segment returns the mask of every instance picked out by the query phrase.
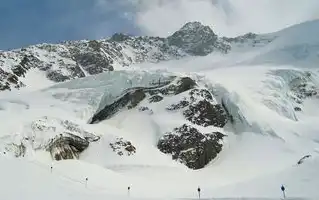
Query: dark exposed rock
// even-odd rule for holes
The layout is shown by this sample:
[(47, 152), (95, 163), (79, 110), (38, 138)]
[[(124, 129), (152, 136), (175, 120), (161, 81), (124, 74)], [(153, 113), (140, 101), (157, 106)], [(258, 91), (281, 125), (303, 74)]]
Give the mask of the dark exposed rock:
[(110, 59), (99, 53), (91, 52), (83, 52), (74, 55), (75, 60), (78, 64), (82, 66), (82, 68), (86, 70), (89, 74), (96, 74), (101, 73), (105, 71), (113, 71), (113, 68), (111, 64), (114, 62)]
[(95, 51), (100, 51), (101, 47), (101, 43), (96, 40), (91, 40), (90, 42), (89, 40), (88, 46), (94, 50)]
[(55, 160), (74, 159), (78, 159), (80, 153), (84, 151), (89, 145), (89, 143), (87, 140), (75, 135), (69, 133), (67, 136), (61, 136), (63, 135), (58, 136), (51, 141), (48, 145), (47, 150), (50, 151), (51, 155)]
[(16, 157), (23, 157), (26, 152), (35, 151), (41, 151), (45, 150), (49, 152), (54, 160), (73, 159), (77, 159), (81, 153), (88, 147), (91, 142), (95, 142), (101, 138), (92, 133), (85, 130), (77, 124), (68, 120), (63, 120), (58, 118), (45, 116), (31, 122), (31, 124), (27, 124), (23, 127), (27, 128), (23, 132), (24, 137), (20, 137), (22, 133), (12, 134), (8, 134), (3, 142), (0, 137), (1, 142), (4, 146), (7, 153), (12, 155)]
[(250, 39), (256, 39), (256, 38), (258, 35), (254, 33), (247, 33), (247, 34), (233, 38), (226, 38), (225, 36), (224, 40), (226, 40), (228, 42), (238, 42), (243, 43)]
[(70, 77), (62, 74), (63, 73), (59, 73), (58, 71), (51, 71), (47, 73), (47, 77), (51, 80), (57, 81), (58, 82), (62, 82), (68, 80), (70, 80)]
[(205, 127), (208, 126), (224, 127), (228, 120), (227, 114), (226, 113), (222, 106), (218, 104), (216, 105), (211, 104), (211, 103), (206, 100), (202, 100), (198, 102), (198, 103), (190, 105), (188, 109), (183, 112), (183, 113), (186, 118), (186, 119), (195, 124), (200, 125)]
[(188, 167), (192, 169), (198, 169), (202, 168), (217, 156), (218, 153), (222, 150), (222, 146), (221, 142), (224, 136), (226, 136), (221, 133), (217, 132), (202, 134), (197, 129), (185, 124), (182, 127), (176, 128), (171, 132), (164, 135), (159, 141), (157, 145), (160, 151), (166, 154), (171, 154), (173, 159), (178, 161), (184, 164)]
[(18, 81), (16, 75), (7, 72), (0, 68), (0, 91), (7, 90), (11, 90), (12, 85), (13, 87), (18, 89), (25, 86), (21, 81)]
[[(161, 61), (174, 60), (189, 56), (204, 56), (210, 53), (215, 52), (228, 53), (234, 44), (248, 41), (251, 46), (261, 43), (272, 42), (269, 38), (253, 34), (248, 34), (234, 38), (219, 38), (210, 27), (202, 25), (200, 22), (189, 22), (172, 35), (166, 38), (156, 37), (136, 37), (118, 33), (114, 34), (110, 39), (94, 40), (69, 41), (58, 44), (42, 44), (5, 52), (0, 52), (0, 67), (11, 68), (7, 72), (16, 75), (19, 79), (25, 75), (30, 68), (37, 68), (46, 72), (48, 78), (53, 81), (58, 82), (64, 81), (86, 76), (88, 74), (96, 74), (114, 70), (114, 66), (121, 66), (125, 67), (133, 64), (146, 62), (157, 63)], [(4, 90), (13, 88), (13, 83), (10, 82), (6, 83), (0, 76), (0, 87)], [(9, 63), (15, 63), (11, 66), (3, 66)]]
[(15, 157), (22, 157), (24, 156), (26, 152), (26, 148), (24, 144), (21, 142), (20, 144), (16, 144), (14, 143), (6, 145), (5, 149), (7, 153), (8, 152), (12, 152)]
[(8, 82), (4, 83), (0, 83), (0, 91), (9, 90), (11, 90), (10, 86)]
[(160, 93), (164, 95), (176, 95), (189, 90), (193, 88), (197, 85), (195, 81), (189, 77), (181, 77), (183, 78), (178, 78), (178, 80), (176, 84), (171, 84), (167, 86), (169, 87), (164, 87), (157, 90), (150, 91), (150, 94), (155, 94)]
[(235, 123), (235, 119), (234, 118), (229, 111), (225, 103), (224, 97), (221, 101), (221, 105), (223, 108), (227, 117), (230, 121), (231, 124), (234, 124)]
[(197, 85), (195, 81), (192, 79), (188, 77), (182, 77), (178, 82), (176, 85), (175, 94), (174, 92), (175, 96), (177, 94), (183, 93), (181, 92), (187, 91), (193, 88)]
[(311, 157), (311, 155), (306, 155), (302, 157), (297, 163), (298, 165), (302, 164), (305, 160)]
[[(183, 114), (187, 120), (193, 123), (204, 127), (209, 126), (224, 127), (227, 122), (229, 117), (221, 104), (214, 103), (212, 94), (206, 89), (193, 88), (197, 85), (195, 81), (188, 77), (181, 77), (166, 86), (154, 87), (145, 87), (131, 88), (125, 91), (123, 95), (119, 97), (111, 104), (107, 105), (93, 116), (89, 123), (96, 123), (111, 117), (123, 108), (131, 109), (135, 107), (149, 95), (153, 95), (151, 100), (162, 99), (168, 95), (177, 95), (184, 92), (189, 91), (189, 97), (185, 97), (177, 103), (169, 105), (166, 109), (170, 111), (183, 109)], [(142, 106), (138, 110), (143, 111), (149, 110)], [(149, 114), (153, 114), (153, 111), (149, 111)]]
[(176, 46), (182, 48), (186, 52), (190, 54), (200, 56), (204, 56), (211, 53), (215, 50), (221, 51), (227, 53), (231, 48), (229, 45), (219, 41), (217, 36), (212, 30), (209, 26), (205, 26), (198, 22), (189, 22), (184, 25), (180, 30), (176, 31), (173, 35), (168, 37), (168, 44)]
[(190, 103), (185, 99), (183, 101), (182, 99), (179, 103), (175, 104), (172, 104), (165, 109), (172, 111), (173, 110), (178, 110), (186, 107), (189, 106)]
[(143, 106), (141, 107), (139, 107), (139, 111), (143, 112), (144, 111), (151, 110), (147, 107)]
[(127, 141), (122, 138), (117, 138), (115, 142), (109, 144), (113, 151), (119, 155), (120, 156), (126, 155), (129, 156), (134, 155), (136, 153), (136, 149), (134, 145), (129, 141)]
[(255, 47), (264, 46), (272, 42), (277, 37), (273, 37), (258, 35), (254, 33), (247, 33), (247, 34), (240, 36), (239, 36), (232, 38), (223, 37), (222, 40), (231, 44), (234, 46), (243, 45), (243, 44), (248, 45), (252, 47)]
[(313, 80), (315, 79), (311, 73), (309, 72), (305, 72), (299, 74), (288, 83), (289, 89), (290, 87), (290, 96), (295, 102), (295, 111), (301, 111), (300, 105), (297, 105), (303, 103), (305, 99), (309, 98), (318, 97), (319, 97), (318, 91), (319, 89), (317, 85), (315, 84)]
[(209, 101), (213, 100), (213, 97), (211, 93), (206, 89), (200, 89), (194, 88), (196, 89), (192, 89), (189, 94), (190, 94), (191, 97), (190, 98), (191, 101), (195, 101), (199, 98), (201, 98), (205, 99)]
[(152, 103), (161, 102), (159, 101), (163, 100), (163, 97), (159, 95), (155, 95), (149, 98), (149, 102)]
[(129, 109), (131, 109), (137, 106), (146, 96), (146, 95), (142, 88), (132, 88), (131, 90), (127, 92), (116, 100), (116, 101), (109, 105), (107, 105), (100, 111), (93, 116), (89, 123), (93, 124), (98, 122), (102, 120), (108, 119), (125, 107)]
[(20, 61), (19, 65), (14, 66), (12, 67), (12, 71), (16, 76), (20, 77), (24, 77), (27, 71), (28, 70), (32, 67), (35, 67), (32, 65), (33, 63), (38, 61), (39, 60), (32, 55), (24, 55), (22, 60)]
[(119, 111), (124, 108), (131, 109), (137, 106), (141, 101), (145, 99), (147, 95), (175, 95), (183, 92), (188, 90), (192, 88), (196, 85), (195, 81), (188, 77), (184, 77), (182, 78), (177, 78), (176, 82), (169, 84), (165, 82), (165, 86), (159, 85), (161, 86), (147, 87), (141, 87), (131, 88), (123, 92), (125, 93), (119, 97), (112, 103), (108, 105), (104, 106), (104, 108), (95, 114), (89, 122), (90, 123), (96, 123), (103, 120), (108, 119)]
[(109, 39), (112, 41), (118, 42), (122, 42), (126, 40), (129, 40), (131, 37), (127, 35), (120, 33), (116, 33)]
[(19, 65), (15, 65), (17, 66), (12, 67), (12, 72), (17, 76), (22, 77), (20, 76), (24, 77), (24, 76), (27, 71), (28, 70), (23, 67), (24, 66)]
[(153, 114), (153, 112), (150, 108), (143, 106), (141, 108), (140, 106), (138, 110), (141, 112), (147, 112), (149, 114)]
[(189, 93), (189, 99), (185, 98), (185, 97), (180, 101), (177, 103), (172, 104), (167, 107), (167, 110), (179, 110), (184, 108), (188, 106), (192, 103), (194, 103), (199, 100), (202, 99), (204, 99), (208, 101), (212, 101), (213, 99), (213, 97), (211, 93), (206, 89), (202, 89), (194, 88), (195, 89), (191, 89)]
[[(22, 59), (18, 65), (14, 65), (11, 69), (12, 73), (8, 72), (6, 72), (2, 69), (0, 67), (0, 91), (3, 90), (11, 90), (12, 87), (18, 89), (25, 86), (19, 79), (19, 77), (25, 77), (25, 75), (30, 68), (33, 67), (32, 64), (32, 63), (35, 59), (35, 57), (33, 56), (24, 55)], [(8, 81), (3, 81), (6, 79)]]
[(17, 84), (18, 84), (18, 80), (19, 80), (17, 76), (15, 75), (8, 75), (7, 79), (10, 83)]
[(145, 91), (144, 93), (143, 89), (138, 89), (134, 91), (133, 91), (130, 96), (130, 102), (128, 106), (128, 109), (131, 109), (137, 106), (146, 96)]
[[(57, 160), (68, 159), (77, 159), (80, 153), (82, 152), (89, 146), (90, 142), (94, 142), (100, 139), (100, 137), (95, 135), (92, 133), (85, 130), (77, 124), (68, 120), (63, 120), (56, 118), (48, 117), (44, 117), (39, 119), (32, 122), (31, 125), (32, 132), (36, 134), (30, 138), (24, 140), (34, 143), (32, 145), (35, 150), (42, 150), (44, 149), (50, 152), (53, 159)], [(42, 141), (36, 144), (34, 142), (37, 138), (34, 137), (37, 135), (46, 135), (53, 136), (43, 141), (43, 139), (39, 139)]]

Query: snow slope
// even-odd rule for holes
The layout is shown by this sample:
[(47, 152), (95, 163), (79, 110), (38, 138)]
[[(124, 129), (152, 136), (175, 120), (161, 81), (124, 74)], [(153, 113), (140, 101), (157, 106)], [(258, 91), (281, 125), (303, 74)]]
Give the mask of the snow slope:
[[(137, 182), (145, 181), (148, 179), (137, 179), (128, 175), (124, 176), (118, 173), (93, 165), (77, 161), (64, 161), (54, 166), (51, 174), (50, 165), (45, 165), (32, 161), (25, 161), (9, 158), (0, 157), (0, 161), (2, 168), (0, 175), (7, 182), (1, 185), (1, 194), (4, 199), (13, 200), (22, 198), (27, 200), (32, 199), (85, 199), (91, 198), (99, 200), (100, 199), (150, 199), (151, 195), (157, 199), (171, 199), (173, 195), (181, 195), (178, 199), (196, 199), (196, 190), (189, 190), (197, 188), (194, 183), (195, 188), (187, 187), (187, 185), (180, 182), (178, 186), (170, 185), (170, 190), (166, 184), (163, 188), (151, 182), (147, 182), (150, 184), (132, 184), (130, 193), (127, 192), (127, 186), (133, 178)], [(282, 180), (293, 183), (299, 180), (300, 184), (289, 184), (288, 186), (293, 189), (290, 194), (293, 195), (293, 191), (299, 191), (298, 195), (303, 194), (308, 195), (309, 190), (305, 191), (300, 189), (308, 186), (308, 184), (316, 184), (315, 182), (311, 182), (312, 178), (319, 178), (312, 175), (317, 173), (313, 169), (318, 166), (318, 161), (313, 161), (298, 169), (293, 168), (287, 173), (280, 173), (281, 179), (271, 176), (264, 180), (256, 180), (246, 183), (237, 184), (236, 187), (223, 187), (216, 190), (212, 190), (207, 186), (202, 188), (202, 199), (209, 199), (213, 194), (216, 198), (220, 193), (231, 194), (228, 196), (240, 196), (244, 194), (248, 195), (247, 199), (270, 200), (281, 199), (277, 197), (271, 198), (264, 198), (260, 197), (261, 189), (263, 193), (271, 193), (275, 196), (281, 196), (280, 192), (275, 192), (271, 191), (278, 189), (273, 185), (280, 184)], [(288, 197), (287, 199), (301, 200), (310, 198), (296, 198)], [(89, 177), (87, 184), (85, 180), (86, 176)], [(240, 199), (234, 197), (228, 200), (233, 200)], [(265, 186), (270, 190), (265, 191)], [(167, 191), (170, 195), (165, 196)], [(258, 195), (257, 199), (254, 195)], [(290, 190), (286, 192), (289, 194)], [(298, 174), (294, 176), (290, 175)]]
[[(314, 68), (316, 60), (316, 38), (304, 37), (297, 40), (301, 34), (299, 29), (308, 29), (316, 33), (317, 22), (310, 22), (276, 33), (279, 38), (274, 43), (242, 52), (244, 59), (239, 59), (240, 53), (236, 52), (225, 57), (215, 54), (204, 57), (188, 58), (154, 64), (138, 64), (127, 70), (102, 73), (53, 85), (49, 82), (44, 83), (49, 87), (0, 93), (0, 117), (1, 123), (0, 144), (0, 164), (2, 168), (0, 175), (3, 179), (0, 189), (4, 199), (76, 199), (128, 199), (127, 187), (131, 186), (130, 198), (139, 199), (197, 199), (196, 189), (199, 185), (202, 189), (202, 199), (225, 198), (238, 199), (242, 197), (254, 199), (280, 199), (281, 195), (280, 187), (283, 183), (287, 189), (287, 196), (292, 199), (319, 199), (317, 188), (319, 181), (319, 158), (318, 95), (304, 97), (300, 94), (305, 90), (292, 87), (292, 80), (302, 80), (299, 84), (313, 86), (315, 91), (319, 88), (318, 69)], [(233, 124), (230, 123), (221, 131), (227, 135), (222, 152), (204, 168), (199, 170), (191, 170), (162, 153), (156, 148), (156, 140), (163, 134), (184, 120), (178, 113), (168, 114), (164, 111), (166, 106), (178, 99), (175, 95), (152, 107), (153, 115), (135, 110), (122, 110), (110, 119), (91, 125), (87, 123), (90, 118), (104, 103), (111, 102), (125, 90), (135, 86), (149, 86), (160, 78), (164, 80), (172, 75), (186, 75), (191, 77), (201, 85), (210, 89), (217, 101), (223, 101), (233, 118)], [(84, 129), (102, 137), (99, 141), (93, 143), (83, 152), (78, 160), (53, 161), (47, 151), (30, 149), (24, 157), (14, 158), (6, 152), (6, 145), (19, 141), (27, 133), (34, 133), (30, 123), (45, 116), (51, 118), (72, 121)], [(120, 137), (129, 140), (136, 148), (136, 153), (131, 156), (118, 156), (108, 145)], [(294, 48), (300, 50), (299, 44), (305, 44), (311, 47), (308, 51), (310, 56), (303, 60), (295, 57), (299, 62), (292, 64), (287, 49)], [(43, 82), (38, 76), (25, 76), (26, 81)], [(296, 164), (304, 155), (312, 155), (300, 165)], [(285, 46), (282, 54), (271, 54)], [(300, 106), (301, 111), (296, 111), (296, 106)], [(140, 104), (151, 106), (145, 101)], [(49, 127), (55, 124), (48, 121)], [(47, 136), (39, 134), (40, 139)], [(85, 179), (88, 178), (87, 189)], [(272, 60), (266, 63), (266, 58)]]
[[(91, 114), (82, 114), (91, 110), (92, 115), (97, 106), (86, 102), (95, 95), (100, 94), (95, 98), (101, 99), (100, 85), (105, 87), (110, 80), (110, 73), (101, 74), (101, 82), (95, 82), (93, 77), (86, 78), (82, 81), (83, 87), (77, 80), (61, 84), (42, 91), (15, 95), (11, 93), (2, 96), (2, 118), (12, 122), (6, 125), (1, 133), (7, 133), (22, 130), (14, 124), (24, 124), (45, 115), (73, 120), (102, 137), (100, 141), (90, 146), (88, 150), (83, 153), (79, 161), (62, 161), (53, 164), (55, 170), (63, 174), (50, 175), (50, 169), (51, 161), (46, 153), (35, 152), (24, 159), (17, 161), (2, 161), (8, 165), (12, 162), (20, 162), (30, 167), (23, 169), (39, 174), (37, 164), (28, 164), (29, 160), (46, 166), (45, 172), (57, 186), (41, 185), (49, 188), (53, 187), (64, 188), (59, 194), (63, 198), (70, 194), (75, 195), (80, 194), (97, 196), (103, 198), (113, 195), (126, 196), (126, 186), (132, 185), (132, 195), (138, 198), (194, 198), (196, 194), (195, 190), (199, 184), (203, 189), (203, 197), (207, 198), (216, 197), (237, 197), (241, 196), (250, 197), (279, 198), (280, 194), (279, 185), (286, 184), (291, 197), (317, 198), (316, 186), (319, 179), (315, 168), (318, 164), (316, 157), (319, 149), (316, 123), (318, 116), (308, 115), (306, 111), (299, 116), (299, 121), (292, 120), (264, 104), (263, 98), (270, 98), (270, 94), (275, 91), (270, 89), (260, 93), (267, 85), (267, 72), (272, 69), (265, 67), (238, 67), (205, 71), (205, 78), (197, 75), (199, 81), (205, 81), (210, 80), (211, 85), (220, 84), (233, 96), (237, 95), (240, 99), (236, 103), (248, 123), (259, 125), (259, 131), (249, 131), (239, 132), (227, 130), (228, 138), (222, 154), (206, 168), (196, 171), (191, 171), (158, 151), (154, 145), (154, 137), (158, 128), (165, 128), (172, 120), (167, 121), (167, 116), (159, 113), (152, 117), (136, 111), (123, 111), (110, 120), (96, 125), (85, 125), (87, 118)], [(129, 139), (136, 145), (138, 153), (131, 157), (119, 157), (106, 145), (118, 136)], [(306, 154), (311, 154), (314, 159), (300, 166), (295, 166), (297, 161)], [(94, 192), (78, 188), (85, 187), (83, 180), (85, 176), (89, 177)], [(10, 107), (8, 103), (19, 98), (19, 105), (28, 105), (28, 107)], [(117, 88), (119, 84), (109, 84), (110, 89)], [(72, 179), (71, 184), (66, 180), (65, 175)], [(35, 198), (41, 193), (28, 194)], [(280, 101), (275, 96), (273, 100), (282, 105)], [(114, 81), (120, 81), (116, 76), (112, 75)], [(136, 76), (146, 73), (136, 71)], [(95, 87), (88, 85), (90, 79)], [(83, 95), (79, 91), (91, 92)], [(158, 72), (152, 76), (158, 78)], [(126, 74), (132, 76), (132, 72)], [(62, 90), (66, 87), (70, 90)], [(282, 177), (277, 176), (278, 172)]]

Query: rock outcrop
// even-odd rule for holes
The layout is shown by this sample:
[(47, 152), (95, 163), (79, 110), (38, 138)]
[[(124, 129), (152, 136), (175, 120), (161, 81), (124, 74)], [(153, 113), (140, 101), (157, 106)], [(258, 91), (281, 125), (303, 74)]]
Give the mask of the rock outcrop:
[[(82, 152), (89, 146), (90, 142), (94, 142), (99, 140), (100, 138), (92, 133), (87, 131), (82, 128), (77, 124), (68, 120), (62, 120), (55, 118), (44, 117), (44, 118), (34, 121), (31, 125), (34, 134), (30, 137), (34, 138), (32, 140), (33, 146), (35, 150), (44, 149), (50, 152), (53, 159), (57, 160), (70, 159), (77, 159), (80, 153)], [(45, 136), (48, 138), (41, 138)]]
[(129, 141), (127, 141), (122, 138), (117, 138), (115, 142), (109, 144), (113, 151), (114, 152), (118, 155), (121, 156), (125, 155), (128, 156), (134, 155), (136, 152), (136, 147)]
[(10, 152), (16, 157), (24, 157), (24, 156), (26, 152), (26, 147), (21, 141), (20, 144), (11, 143), (7, 144), (6, 145), (4, 150), (5, 150), (4, 153), (6, 154), (5, 152)]
[(188, 109), (183, 112), (183, 113), (186, 118), (186, 119), (195, 124), (206, 127), (208, 126), (223, 127), (224, 127), (228, 120), (227, 114), (226, 113), (223, 107), (219, 104), (215, 105), (206, 100), (202, 100), (198, 102), (189, 106)]
[[(199, 87), (195, 80), (189, 77), (176, 77), (175, 79), (160, 86), (131, 88), (124, 91), (122, 95), (115, 99), (115, 101), (105, 106), (93, 116), (89, 123), (97, 123), (103, 120), (107, 120), (119, 112), (129, 109), (135, 109), (140, 112), (144, 112), (150, 115), (156, 115), (158, 111), (157, 104), (165, 105), (161, 112), (167, 112), (168, 115), (181, 113), (179, 114), (184, 117), (185, 122), (160, 138), (157, 145), (160, 151), (166, 154), (171, 154), (173, 159), (181, 162), (191, 169), (198, 169), (202, 168), (215, 158), (222, 148), (222, 140), (224, 136), (221, 132), (211, 132), (211, 127), (223, 128), (230, 118), (230, 114), (226, 111), (222, 105), (218, 103), (210, 91), (206, 88)], [(120, 141), (111, 145), (112, 149), (119, 154), (124, 155), (123, 151), (116, 150), (126, 144)], [(200, 130), (195, 128), (201, 126)], [(172, 103), (176, 98), (176, 103)], [(172, 104), (165, 104), (169, 102)], [(154, 106), (155, 110), (152, 109)]]
[(199, 169), (204, 167), (212, 160), (213, 160), (222, 149), (222, 140), (225, 135), (219, 132), (205, 133), (206, 134), (201, 133), (195, 128), (191, 126), (184, 124), (182, 127), (176, 128), (171, 132), (167, 133), (159, 140), (158, 145), (159, 150), (164, 153), (172, 155), (172, 159), (177, 160), (192, 169)]
[(198, 22), (189, 22), (184, 25), (181, 29), (177, 31), (172, 35), (167, 38), (170, 45), (173, 45), (178, 47), (185, 51), (186, 53), (197, 56), (204, 56), (214, 51), (218, 51), (220, 52), (227, 53), (231, 48), (231, 46), (222, 41), (218, 37), (209, 26), (205, 26)]
[(295, 108), (294, 106), (295, 111), (302, 111), (301, 105), (304, 101), (305, 99), (314, 97), (319, 98), (319, 94), (318, 93), (319, 89), (315, 83), (313, 81), (313, 76), (310, 72), (306, 72), (300, 76), (295, 78), (289, 82), (290, 93), (292, 98), (295, 102)]
[(302, 157), (297, 163), (299, 165), (304, 163), (305, 161), (306, 160), (312, 157), (310, 156), (312, 155), (306, 155)]
[(92, 142), (98, 141), (101, 138), (84, 129), (79, 125), (69, 120), (65, 120), (53, 117), (48, 117), (46, 116), (33, 121), (30, 125), (25, 125), (24, 133), (25, 137), (21, 138), (21, 143), (26, 149), (20, 154), (23, 155), (26, 150), (35, 151), (41, 150), (45, 150), (49, 152), (54, 160), (72, 159), (76, 159), (79, 157), (80, 153), (84, 151), (89, 145)]
[[(176, 95), (186, 91), (196, 86), (195, 81), (188, 77), (180, 77), (182, 78), (177, 78), (173, 81), (169, 82), (165, 82), (159, 86), (149, 87), (141, 87), (131, 88), (123, 92), (125, 93), (119, 97), (112, 103), (108, 105), (105, 105), (103, 109), (95, 114), (91, 119), (89, 123), (93, 124), (103, 120), (108, 119), (118, 112), (123, 109), (130, 109), (134, 108), (142, 101), (148, 96), (150, 96), (150, 99), (158, 98), (158, 96), (163, 96)], [(156, 101), (150, 101), (153, 102), (158, 102)]]
[[(288, 98), (291, 103), (291, 107), (284, 109), (286, 110), (290, 109), (290, 110), (294, 109), (292, 113), (303, 111), (303, 105), (306, 99), (319, 99), (319, 92), (318, 94), (319, 89), (318, 76), (314, 73), (310, 71), (304, 71), (292, 69), (278, 69), (273, 71), (269, 73), (275, 78), (279, 79), (284, 86), (282, 89), (286, 91), (284, 98)], [(298, 120), (296, 116), (294, 116), (294, 120)], [(277, 86), (272, 86), (276, 89)]]
[(46, 150), (50, 152), (53, 159), (56, 160), (74, 159), (78, 159), (79, 158), (79, 154), (85, 150), (89, 145), (89, 141), (85, 139), (75, 135), (68, 133), (67, 135), (63, 135), (57, 136), (48, 143)]
[(206, 89), (198, 89), (196, 88), (189, 91), (189, 94), (187, 98), (185, 96), (182, 100), (175, 104), (170, 105), (166, 110), (183, 110), (183, 114), (186, 119), (194, 124), (199, 125), (204, 127), (211, 126), (220, 127), (224, 127), (229, 120), (229, 116), (226, 111), (222, 105), (215, 102), (211, 93)]
[(25, 86), (21, 78), (25, 76), (31, 68), (36, 68), (43, 72), (49, 80), (56, 82), (61, 82), (113, 70), (117, 67), (125, 67), (132, 64), (148, 62), (155, 63), (163, 61), (179, 59), (188, 56), (205, 56), (213, 52), (217, 52), (225, 54), (231, 51), (233, 44), (237, 45), (240, 41), (251, 42), (251, 46), (268, 39), (253, 34), (249, 34), (235, 38), (221, 38), (216, 35), (210, 27), (204, 25), (199, 22), (189, 22), (180, 29), (167, 38), (142, 36), (138, 37), (126, 35), (118, 33), (107, 39), (94, 40), (69, 41), (58, 44), (41, 44), (19, 49), (8, 51), (0, 51), (0, 90), (10, 90), (14, 88), (18, 89)]

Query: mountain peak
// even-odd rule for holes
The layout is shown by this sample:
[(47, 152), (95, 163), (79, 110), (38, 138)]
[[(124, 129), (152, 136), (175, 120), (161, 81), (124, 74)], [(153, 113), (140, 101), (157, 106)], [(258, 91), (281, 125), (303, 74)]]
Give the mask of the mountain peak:
[(190, 30), (199, 28), (203, 28), (207, 26), (204, 26), (201, 22), (195, 21), (190, 21), (192, 22), (188, 22), (185, 24), (183, 26), (180, 30)]
[(193, 55), (204, 56), (210, 53), (215, 49), (222, 49), (222, 51), (226, 52), (231, 48), (225, 44), (218, 41), (218, 37), (209, 26), (206, 26), (201, 23), (197, 21), (192, 21), (194, 22), (189, 22), (185, 24), (182, 28), (177, 31), (172, 35), (168, 37), (168, 41), (170, 45), (173, 45), (182, 48), (186, 52)]
[(191, 33), (195, 34), (193, 33), (198, 33), (202, 32), (202, 33), (206, 32), (206, 33), (215, 35), (212, 29), (208, 26), (203, 25), (201, 22), (195, 21), (191, 21), (193, 22), (188, 22), (181, 27), (177, 32), (187, 32)]

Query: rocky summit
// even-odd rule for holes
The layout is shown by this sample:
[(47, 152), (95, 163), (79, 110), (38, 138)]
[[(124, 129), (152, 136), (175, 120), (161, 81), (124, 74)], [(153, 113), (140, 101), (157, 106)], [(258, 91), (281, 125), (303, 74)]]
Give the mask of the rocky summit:
[[(230, 54), (233, 50), (239, 51), (248, 47), (257, 48), (265, 46), (273, 42), (277, 37), (250, 33), (233, 38), (219, 37), (210, 27), (197, 22), (188, 22), (173, 34), (165, 38), (145, 36), (133, 36), (117, 33), (107, 39), (95, 40), (69, 41), (58, 44), (41, 44), (13, 50), (0, 52), (0, 91), (16, 90), (28, 86), (25, 80), (30, 71), (36, 70), (46, 79), (54, 83), (58, 83), (91, 76), (103, 73), (124, 78), (125, 82), (112, 83), (124, 86), (113, 90), (106, 88), (98, 92), (104, 94), (98, 107), (88, 121), (88, 124), (95, 124), (111, 119), (124, 112), (129, 111), (141, 113), (150, 116), (164, 114), (167, 118), (180, 117), (178, 123), (164, 130), (160, 130), (154, 144), (162, 153), (170, 155), (172, 159), (185, 165), (191, 169), (199, 169), (204, 167), (220, 153), (223, 147), (223, 139), (227, 136), (223, 129), (230, 120), (233, 127), (243, 123), (237, 120), (239, 113), (229, 109), (230, 102), (216, 96), (214, 88), (198, 83), (197, 78), (175, 74), (161, 74), (160, 79), (147, 80), (146, 75), (130, 75), (118, 71), (139, 63), (157, 63), (163, 61), (176, 60), (186, 57), (202, 57), (212, 53), (221, 55)], [(90, 144), (99, 141), (100, 137), (91, 132), (85, 130), (74, 122), (63, 119), (47, 116), (31, 122), (32, 133), (26, 138), (21, 138), (14, 142), (10, 140), (4, 143), (8, 153), (12, 153), (17, 157), (24, 156), (29, 149), (49, 151), (53, 160), (78, 159), (81, 153), (88, 149)], [(298, 105), (305, 97), (316, 96), (315, 88), (308, 84), (310, 78), (307, 74), (301, 79), (290, 80), (291, 91), (290, 95)], [(113, 153), (121, 157), (129, 156), (133, 157), (140, 152), (133, 141), (124, 137), (116, 137), (116, 140), (107, 142), (106, 146), (111, 149)], [(143, 85), (137, 81), (145, 78)], [(295, 110), (301, 110), (300, 106), (296, 105)], [(43, 134), (47, 137), (38, 137)]]
[(129, 66), (136, 63), (142, 63), (147, 62), (156, 63), (161, 61), (174, 60), (189, 56), (205, 56), (213, 52), (224, 54), (231, 52), (233, 46), (236, 48), (244, 43), (251, 46), (264, 45), (271, 42), (274, 38), (262, 37), (254, 34), (250, 34), (234, 38), (222, 38), (217, 36), (210, 27), (204, 25), (199, 22), (189, 22), (180, 29), (170, 36), (166, 38), (143, 36), (133, 36), (117, 33), (108, 39), (94, 40), (68, 41), (57, 44), (43, 44), (35, 45), (24, 48), (7, 51), (0, 51), (0, 90), (7, 90), (18, 89), (25, 86), (23, 78), (30, 69), (36, 69), (42, 71), (45, 76), (50, 80), (54, 82), (62, 82), (68, 80), (79, 78)]

